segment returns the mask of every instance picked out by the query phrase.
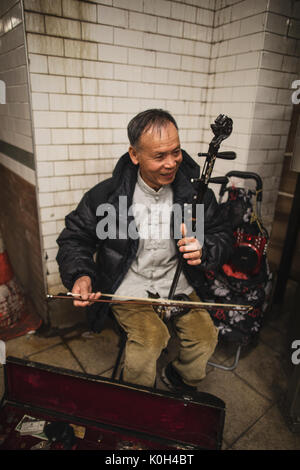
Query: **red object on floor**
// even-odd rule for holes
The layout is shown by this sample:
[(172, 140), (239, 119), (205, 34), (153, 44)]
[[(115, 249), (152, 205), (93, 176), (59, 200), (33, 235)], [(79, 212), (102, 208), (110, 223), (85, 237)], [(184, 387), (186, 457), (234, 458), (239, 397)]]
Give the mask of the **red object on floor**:
[(15, 337), (21, 336), (31, 331), (35, 331), (41, 326), (42, 320), (30, 307), (14, 275), (6, 250), (4, 249), (2, 240), (0, 236), (0, 312), (0, 339), (6, 341)]
[[(8, 341), (9, 340), (17, 337), (22, 336), (30, 332), (35, 332), (42, 324), (42, 319), (33, 311), (29, 305), (25, 302), (23, 310), (20, 316), (16, 322), (11, 325), (6, 327), (0, 328), (0, 339), (4, 341)], [(1, 317), (1, 311), (0, 314)]]
[(8, 257), (6, 250), (5, 252), (0, 253), (0, 285), (5, 284), (13, 278), (13, 273)]

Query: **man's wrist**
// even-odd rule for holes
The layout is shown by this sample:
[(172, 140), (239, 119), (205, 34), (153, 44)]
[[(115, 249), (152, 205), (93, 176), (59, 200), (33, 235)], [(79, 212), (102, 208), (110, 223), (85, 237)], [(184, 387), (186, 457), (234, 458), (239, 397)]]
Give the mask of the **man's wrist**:
[(81, 273), (79, 274), (75, 276), (74, 275), (73, 282), (73, 286), (77, 280), (83, 277), (88, 277), (91, 281), (92, 286), (93, 284), (93, 277), (88, 273)]

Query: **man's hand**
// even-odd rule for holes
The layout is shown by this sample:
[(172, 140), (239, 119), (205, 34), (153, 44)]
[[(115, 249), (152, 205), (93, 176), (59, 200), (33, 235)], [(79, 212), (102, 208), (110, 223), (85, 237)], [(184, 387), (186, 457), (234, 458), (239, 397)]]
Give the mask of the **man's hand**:
[(201, 264), (202, 248), (198, 240), (194, 237), (186, 237), (186, 228), (184, 224), (182, 224), (181, 229), (183, 237), (177, 244), (179, 247), (180, 252), (184, 252), (183, 256), (187, 261), (188, 264), (193, 265), (197, 265)]
[(88, 276), (82, 276), (75, 281), (72, 291), (73, 294), (79, 294), (83, 300), (74, 300), (73, 305), (77, 307), (84, 307), (92, 305), (94, 300), (98, 299), (101, 295), (101, 293), (100, 292), (94, 293), (92, 293), (92, 287), (91, 278)]

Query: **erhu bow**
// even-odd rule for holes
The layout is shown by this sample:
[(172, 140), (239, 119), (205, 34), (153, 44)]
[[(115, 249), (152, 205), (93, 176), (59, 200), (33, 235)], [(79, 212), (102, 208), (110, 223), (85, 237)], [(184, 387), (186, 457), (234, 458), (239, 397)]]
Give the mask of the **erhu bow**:
[[(101, 293), (101, 298), (97, 299), (93, 299), (92, 302), (107, 303), (113, 304), (114, 303), (121, 303), (141, 305), (161, 305), (167, 308), (171, 307), (186, 306), (191, 308), (195, 308), (201, 306), (206, 306), (223, 307), (232, 309), (245, 310), (253, 309), (253, 307), (246, 305), (230, 304), (214, 303), (202, 302), (198, 302), (187, 300), (176, 300), (160, 298), (139, 298), (127, 296)], [(64, 299), (71, 300), (88, 301), (88, 299), (83, 299), (80, 294), (76, 294), (71, 292), (66, 293), (50, 294), (46, 294), (46, 298), (50, 300), (54, 299), (62, 300)]]

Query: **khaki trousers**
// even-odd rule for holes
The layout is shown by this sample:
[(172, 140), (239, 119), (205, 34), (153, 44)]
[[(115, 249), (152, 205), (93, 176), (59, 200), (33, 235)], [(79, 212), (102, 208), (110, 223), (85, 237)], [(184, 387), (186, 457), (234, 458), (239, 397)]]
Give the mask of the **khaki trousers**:
[[(166, 325), (150, 305), (128, 305), (124, 304), (113, 304), (112, 310), (116, 319), (127, 334), (127, 340), (125, 348), (125, 353), (123, 375), (123, 380), (130, 383), (151, 387), (155, 384), (157, 360), (167, 345), (171, 335)], [(217, 343), (218, 331), (207, 311), (202, 308), (193, 308), (188, 313), (174, 318), (174, 327), (180, 342), (178, 354), (172, 364), (187, 385), (196, 386), (205, 377), (207, 362), (213, 353)], [(201, 301), (194, 292), (189, 295), (191, 301)]]

